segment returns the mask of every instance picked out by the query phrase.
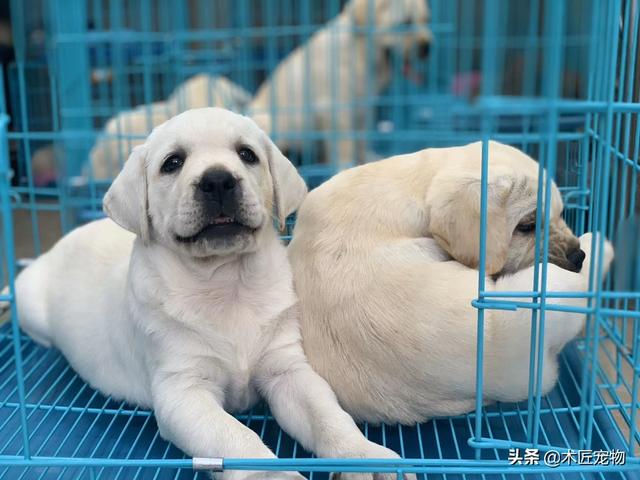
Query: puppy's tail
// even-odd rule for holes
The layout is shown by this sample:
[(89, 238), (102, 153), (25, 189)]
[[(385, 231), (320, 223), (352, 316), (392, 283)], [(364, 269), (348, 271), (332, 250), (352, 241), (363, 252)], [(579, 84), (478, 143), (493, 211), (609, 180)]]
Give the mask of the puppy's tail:
[[(11, 306), (10, 302), (7, 300), (0, 300), (0, 325), (9, 318), (5, 318), (4, 316), (10, 310)], [(19, 259), (17, 263), (18, 267), (25, 268), (29, 266), (35, 260), (29, 259)], [(10, 292), (7, 284), (0, 292), (0, 296), (3, 298), (8, 298)]]
[[(33, 339), (40, 344), (47, 347), (51, 346), (51, 340), (49, 324), (47, 317), (45, 298), (46, 290), (43, 282), (46, 277), (41, 270), (44, 266), (38, 261), (30, 265), (17, 276), (15, 284), (15, 293), (18, 310), (18, 318), (22, 329)], [(9, 319), (10, 302), (3, 299), (0, 303), (0, 323)], [(9, 288), (5, 287), (2, 291), (2, 295), (9, 295)]]

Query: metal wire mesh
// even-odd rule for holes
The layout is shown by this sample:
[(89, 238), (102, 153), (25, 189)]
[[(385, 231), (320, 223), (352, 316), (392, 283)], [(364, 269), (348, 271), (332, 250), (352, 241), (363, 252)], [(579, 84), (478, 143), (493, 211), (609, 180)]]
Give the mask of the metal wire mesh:
[[(565, 218), (577, 235), (590, 231), (604, 231), (621, 256), (603, 287), (594, 281), (587, 297), (585, 336), (562, 352), (560, 383), (550, 395), (542, 395), (532, 368), (529, 399), (521, 404), (482, 406), (482, 378), (479, 374), (477, 410), (461, 417), (438, 419), (416, 427), (362, 426), (368, 437), (393, 448), (408, 460), (397, 467), (439, 478), (522, 478), (633, 478), (638, 475), (640, 436), (638, 425), (640, 256), (637, 251), (638, 237), (631, 221), (639, 211), (640, 84), (637, 73), (640, 8), (636, 0), (579, 1), (431, 0), (428, 27), (433, 35), (430, 56), (424, 61), (411, 48), (406, 59), (397, 52), (390, 52), (388, 85), (377, 90), (375, 64), (369, 57), (363, 96), (344, 94), (336, 49), (325, 58), (306, 55), (301, 83), (306, 86), (299, 109), (306, 123), (296, 132), (277, 129), (278, 119), (292, 112), (272, 100), (266, 109), (276, 125), (271, 134), (288, 152), (312, 187), (355, 159), (338, 157), (340, 141), (363, 141), (369, 159), (413, 150), (492, 139), (512, 144), (537, 158), (559, 185), (565, 201)], [(245, 112), (251, 97), (287, 55), (332, 21), (346, 4), (342, 1), (249, 0), (223, 1), (18, 0), (11, 2), (16, 62), (4, 72), (10, 93), (1, 110), (10, 114), (11, 124), (1, 129), (0, 177), (3, 223), (3, 275), (10, 288), (18, 266), (46, 250), (62, 233), (101, 214), (101, 197), (133, 144), (143, 138), (158, 119), (194, 105), (179, 86), (203, 74), (207, 104), (222, 102)], [(104, 398), (84, 384), (57, 353), (43, 349), (18, 334), (15, 308), (0, 332), (0, 465), (3, 478), (193, 478), (190, 460), (160, 438), (151, 413)], [(555, 308), (547, 302), (564, 294), (537, 287), (528, 292), (484, 292), (483, 259), (480, 268), (478, 365), (482, 365), (483, 314), (487, 309), (508, 308), (531, 309), (532, 364), (539, 362), (545, 313)], [(623, 449), (627, 454), (627, 466), (562, 466), (552, 470), (533, 465), (507, 466), (508, 448)], [(263, 406), (238, 417), (262, 436), (281, 459), (269, 468), (295, 467), (324, 479), (333, 466), (311, 458), (279, 429)], [(310, 61), (325, 66), (335, 99), (324, 106), (315, 103)], [(104, 139), (115, 166), (102, 176), (92, 167), (92, 147)], [(370, 22), (358, 30), (369, 53), (386, 30)], [(538, 257), (544, 261), (548, 250), (548, 210), (538, 224)], [(216, 98), (220, 78), (226, 78), (239, 89)], [(341, 126), (337, 117), (364, 112), (362, 122)], [(121, 114), (136, 108), (142, 123), (134, 129)], [(375, 468), (375, 462), (352, 460), (339, 465), (343, 468)], [(324, 107), (332, 121), (321, 127), (310, 120)], [(413, 34), (412, 25), (401, 25), (391, 33), (402, 39)], [(229, 459), (229, 467), (250, 468), (251, 460)], [(11, 290), (0, 299), (16, 307)], [(176, 102), (154, 109), (155, 102), (166, 102), (175, 95)], [(593, 249), (600, 258), (603, 245), (595, 244)], [(109, 118), (119, 118), (109, 131)], [(544, 265), (537, 274), (545, 279)]]

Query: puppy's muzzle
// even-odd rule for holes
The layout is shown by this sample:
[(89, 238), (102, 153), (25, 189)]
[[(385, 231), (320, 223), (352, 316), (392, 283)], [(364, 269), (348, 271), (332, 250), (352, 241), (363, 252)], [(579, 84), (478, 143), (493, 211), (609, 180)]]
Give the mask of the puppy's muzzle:
[(198, 183), (196, 187), (204, 201), (216, 203), (222, 206), (235, 202), (236, 191), (238, 184), (237, 180), (229, 171), (216, 169), (206, 171)]
[(549, 261), (567, 270), (575, 272), (579, 272), (582, 268), (586, 255), (584, 251), (580, 249), (578, 239), (572, 236), (556, 243), (552, 242), (556, 239), (551, 236), (549, 244)]
[(240, 214), (240, 203), (242, 196), (242, 188), (239, 180), (229, 171), (220, 168), (207, 170), (194, 185), (196, 199), (201, 204), (202, 214), (202, 228), (194, 235), (186, 237), (177, 235), (177, 240), (183, 243), (191, 243), (204, 239), (213, 239), (234, 236), (238, 234), (251, 232), (255, 229), (247, 225)]
[(239, 200), (241, 193), (241, 188), (238, 180), (234, 177), (232, 173), (223, 169), (211, 169), (206, 171), (196, 185), (196, 197), (202, 204), (205, 215), (213, 220), (218, 218), (225, 219), (234, 219), (237, 213)]
[(576, 272), (581, 270), (583, 263), (585, 259), (586, 255), (584, 251), (578, 248), (577, 250), (574, 250), (567, 255), (567, 259), (574, 267)]

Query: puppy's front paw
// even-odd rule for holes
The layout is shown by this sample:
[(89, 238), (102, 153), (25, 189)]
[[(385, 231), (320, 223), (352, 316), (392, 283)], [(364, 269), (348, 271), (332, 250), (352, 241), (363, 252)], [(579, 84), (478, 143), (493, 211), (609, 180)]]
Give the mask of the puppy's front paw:
[[(397, 480), (397, 473), (333, 473), (330, 478), (332, 480)], [(403, 476), (405, 480), (416, 480), (415, 474), (406, 473)]]
[(601, 240), (604, 242), (602, 260), (602, 276), (605, 277), (609, 270), (612, 261), (614, 257), (614, 250), (612, 244), (606, 238), (602, 237), (600, 233), (594, 233), (589, 232), (584, 234), (579, 238), (580, 242), (580, 247), (586, 254), (581, 273), (588, 275), (590, 270), (590, 264), (593, 258), (591, 249), (594, 234), (596, 236), (595, 241), (596, 253), (599, 248), (599, 243)]
[[(395, 459), (400, 458), (398, 454), (392, 450), (372, 442), (368, 442), (361, 451), (351, 456), (354, 458), (391, 458)], [(332, 480), (397, 480), (397, 473), (334, 473), (331, 477)], [(403, 474), (404, 480), (416, 480), (415, 474), (409, 473)]]
[(241, 480), (307, 480), (304, 476), (297, 472), (264, 471), (266, 472), (256, 472), (252, 473), (247, 476), (241, 478)]

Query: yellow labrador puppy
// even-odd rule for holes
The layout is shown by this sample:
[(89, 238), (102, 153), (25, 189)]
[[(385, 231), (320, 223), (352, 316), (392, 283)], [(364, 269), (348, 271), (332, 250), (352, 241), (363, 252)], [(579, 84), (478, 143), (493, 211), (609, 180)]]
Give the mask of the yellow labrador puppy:
[[(272, 224), (272, 208), (280, 223), (301, 204), (307, 188), (293, 166), (252, 120), (220, 108), (190, 110), (157, 127), (143, 145), (136, 147), (105, 197), (104, 208), (111, 219), (96, 221), (71, 232), (21, 273), (16, 282), (20, 324), (37, 342), (58, 348), (82, 378), (107, 395), (153, 409), (162, 435), (193, 457), (274, 458), (259, 436), (226, 412), (247, 410), (263, 396), (283, 429), (319, 456), (397, 458), (395, 452), (368, 441), (340, 406), (327, 383), (311, 369), (302, 350), (292, 277), (285, 251)], [(218, 475), (223, 479), (303, 479), (298, 473), (225, 471)], [(396, 479), (394, 474), (345, 474), (343, 479)]]
[[(300, 209), (289, 253), (300, 303), (303, 344), (310, 363), (333, 387), (342, 406), (358, 420), (412, 424), (437, 416), (459, 414), (473, 409), (475, 400), (476, 310), (470, 303), (478, 294), (481, 142), (461, 147), (429, 149), (346, 170), (310, 193)], [(487, 263), (486, 291), (529, 291), (533, 284), (538, 163), (515, 148), (491, 141), (489, 149)], [(514, 311), (487, 310), (485, 315), (484, 396), (486, 401), (516, 401), (526, 398), (528, 389), (530, 310)], [(552, 191), (547, 290), (552, 291), (587, 291), (592, 234), (576, 239), (560, 216), (564, 205), (555, 183)], [(547, 311), (544, 350), (543, 391), (548, 392), (557, 381), (557, 354), (583, 327), (584, 315)], [(548, 299), (549, 304), (586, 305), (586, 299)], [(606, 273), (614, 252), (607, 241), (602, 269)]]
[[(362, 163), (365, 159), (365, 141), (355, 139), (354, 131), (364, 134), (365, 116), (371, 105), (363, 105), (362, 101), (375, 96), (388, 85), (391, 79), (393, 53), (403, 56), (406, 70), (410, 68), (410, 63), (416, 56), (424, 58), (429, 52), (432, 36), (428, 24), (430, 11), (426, 0), (350, 0), (339, 15), (316, 33), (304, 44), (297, 48), (280, 63), (266, 82), (262, 85), (249, 105), (249, 113), (267, 133), (278, 134), (277, 144), (282, 150), (300, 149), (304, 140), (301, 135), (310, 130), (325, 132), (323, 143), (323, 154), (329, 158), (338, 158), (345, 163)], [(334, 136), (329, 131), (338, 131), (338, 152), (331, 152), (331, 140)], [(272, 117), (273, 107), (277, 113)]]

